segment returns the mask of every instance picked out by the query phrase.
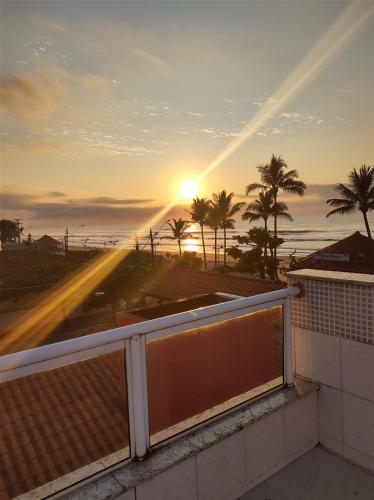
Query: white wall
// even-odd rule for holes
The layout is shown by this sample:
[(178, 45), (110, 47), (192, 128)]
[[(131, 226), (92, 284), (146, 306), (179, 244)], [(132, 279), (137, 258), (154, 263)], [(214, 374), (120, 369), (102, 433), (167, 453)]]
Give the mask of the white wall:
[(321, 445), (374, 472), (374, 320), (374, 276), (364, 275), (362, 282), (359, 275), (347, 273), (331, 273), (324, 271), (315, 271), (309, 275), (301, 270), (289, 274), (290, 284), (301, 283), (306, 292), (302, 299), (294, 299), (295, 308), (293, 316), (296, 374), (321, 383), (321, 389), (318, 395), (319, 431)]
[(136, 498), (134, 490), (124, 493), (116, 498), (123, 500), (180, 500), (234, 500), (282, 468), (314, 447), (318, 442), (317, 392), (311, 392), (285, 407), (280, 409), (256, 422), (239, 432), (198, 453), (194, 456), (136, 487)]

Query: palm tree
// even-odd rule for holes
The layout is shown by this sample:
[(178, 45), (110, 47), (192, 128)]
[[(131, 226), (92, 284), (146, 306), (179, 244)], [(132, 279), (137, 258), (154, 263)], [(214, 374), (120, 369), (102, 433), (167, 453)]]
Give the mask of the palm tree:
[(227, 194), (225, 190), (224, 190), (219, 193), (213, 193), (213, 202), (218, 208), (218, 210), (221, 216), (221, 221), (220, 226), (223, 230), (224, 234), (224, 242), (223, 246), (224, 256), (224, 266), (226, 266), (227, 229), (233, 229), (234, 227), (235, 221), (232, 217), (246, 204), (242, 202), (233, 204), (232, 200), (234, 196), (233, 192)]
[(267, 223), (268, 219), (272, 214), (272, 209), (274, 204), (273, 199), (271, 191), (259, 192), (259, 198), (253, 202), (248, 204), (245, 211), (242, 215), (242, 220), (248, 220), (249, 222), (253, 222), (262, 219), (264, 220), (264, 225), (265, 229), (268, 229)]
[[(264, 221), (264, 226), (265, 230), (268, 230), (268, 226), (267, 223), (270, 216), (279, 218), (280, 217), (285, 218), (291, 221), (293, 220), (291, 216), (288, 212), (288, 208), (286, 204), (282, 202), (274, 203), (273, 198), (271, 191), (267, 191), (259, 193), (259, 198), (253, 202), (248, 204), (246, 209), (242, 216), (242, 220), (248, 220), (251, 222), (257, 221), (262, 218)], [(266, 243), (265, 248), (265, 256), (267, 256), (267, 249), (268, 247)]]
[(348, 175), (349, 182), (348, 186), (340, 183), (335, 186), (335, 190), (341, 195), (341, 198), (333, 198), (326, 201), (331, 207), (337, 207), (328, 213), (326, 217), (336, 214), (342, 215), (349, 214), (357, 210), (358, 210), (362, 213), (368, 237), (371, 241), (372, 238), (367, 215), (370, 210), (374, 210), (374, 167), (363, 165), (359, 171), (353, 169)]
[(190, 237), (190, 235), (186, 232), (189, 227), (189, 222), (180, 218), (178, 219), (173, 219), (173, 222), (167, 222), (172, 232), (172, 236), (164, 236), (163, 239), (170, 239), (177, 240), (179, 248), (179, 255), (182, 256), (181, 241)]
[(217, 234), (218, 230), (221, 225), (221, 213), (219, 208), (217, 204), (211, 203), (211, 204), (208, 215), (206, 221), (206, 225), (211, 228), (214, 232), (214, 246), (215, 264), (215, 268), (217, 268)]
[[(287, 171), (287, 165), (281, 156), (277, 157), (273, 154), (269, 164), (262, 165), (257, 167), (260, 174), (261, 183), (255, 183), (249, 184), (246, 188), (246, 194), (258, 190), (268, 190), (272, 193), (274, 204), (277, 204), (278, 200), (278, 194), (280, 190), (289, 193), (298, 194), (299, 196), (303, 196), (306, 186), (304, 182), (297, 180), (298, 174), (296, 170)], [(277, 221), (278, 215), (274, 213), (274, 236), (277, 237)], [(276, 247), (274, 253), (276, 259)]]
[(207, 270), (206, 250), (205, 246), (204, 231), (204, 226), (207, 225), (207, 219), (210, 211), (211, 201), (206, 198), (201, 198), (195, 197), (191, 206), (191, 211), (189, 211), (192, 221), (200, 225), (204, 260), (204, 266)]

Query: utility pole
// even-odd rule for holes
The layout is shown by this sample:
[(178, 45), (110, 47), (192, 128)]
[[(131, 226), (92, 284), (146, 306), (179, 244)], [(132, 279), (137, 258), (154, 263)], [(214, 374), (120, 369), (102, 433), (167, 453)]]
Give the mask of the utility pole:
[(150, 228), (150, 239), (151, 249), (152, 259), (154, 259), (155, 252), (154, 245), (154, 241), (153, 237), (152, 228)]
[(136, 253), (140, 253), (140, 249), (138, 237), (136, 233), (135, 234), (135, 247)]
[(65, 257), (68, 253), (68, 240), (69, 236), (68, 229), (66, 226), (65, 236), (64, 237), (64, 241)]

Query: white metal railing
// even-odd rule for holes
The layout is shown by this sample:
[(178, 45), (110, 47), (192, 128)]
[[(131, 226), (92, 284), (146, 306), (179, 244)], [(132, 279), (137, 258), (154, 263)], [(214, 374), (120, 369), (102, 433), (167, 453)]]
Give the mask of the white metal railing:
[(20, 378), (39, 372), (126, 348), (126, 366), (131, 456), (140, 459), (146, 456), (150, 447), (146, 361), (146, 340), (151, 340), (233, 318), (275, 306), (283, 305), (284, 357), (284, 384), (293, 385), (294, 378), (291, 321), (291, 297), (300, 294), (297, 287), (287, 288), (250, 297), (240, 298), (194, 310), (97, 333), (0, 357), (0, 383)]

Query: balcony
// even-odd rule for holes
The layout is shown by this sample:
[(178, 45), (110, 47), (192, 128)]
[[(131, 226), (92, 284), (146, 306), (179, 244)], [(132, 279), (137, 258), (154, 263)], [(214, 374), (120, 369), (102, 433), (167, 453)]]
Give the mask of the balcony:
[[(289, 288), (246, 298), (226, 297), (224, 301), (216, 300), (210, 305), (63, 342), (0, 357), (0, 390), (2, 445), (0, 455), (2, 470), (1, 497), (44, 498), (51, 495), (75, 498), (97, 498), (118, 497), (131, 500), (135, 498), (200, 499), (259, 498), (275, 489), (279, 498), (295, 498), (273, 474), (287, 475), (288, 469), (305, 471), (305, 463), (329, 463), (332, 471), (349, 469), (348, 460), (369, 471), (374, 469), (374, 435), (370, 422), (374, 420), (373, 386), (364, 382), (359, 370), (366, 370), (367, 377), (373, 374), (374, 359), (372, 314), (374, 282), (371, 278), (320, 272), (315, 275), (297, 271), (290, 274)], [(357, 318), (349, 327), (337, 314), (345, 300)], [(362, 484), (374, 486), (373, 476), (360, 470)], [(311, 451), (318, 443), (342, 458), (327, 456), (325, 451)], [(352, 299), (359, 293), (360, 306)], [(361, 498), (370, 490), (365, 486)], [(355, 406), (361, 411), (354, 415)]]

